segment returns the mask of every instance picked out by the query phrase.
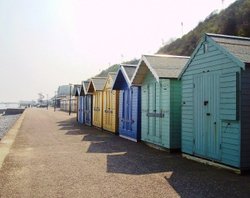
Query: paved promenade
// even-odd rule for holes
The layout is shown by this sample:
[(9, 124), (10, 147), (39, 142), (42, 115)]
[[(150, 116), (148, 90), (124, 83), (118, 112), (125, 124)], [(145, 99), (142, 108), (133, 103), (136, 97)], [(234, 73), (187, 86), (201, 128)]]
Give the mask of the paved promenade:
[(165, 152), (156, 150), (147, 146), (142, 143), (135, 143), (118, 137), (114, 135), (91, 127), (79, 126), (75, 121), (75, 115), (70, 116), (64, 112), (42, 109), (28, 109), (25, 113), (23, 121), (18, 132), (15, 140), (10, 149), (0, 170), (0, 197), (6, 198), (11, 197), (25, 198), (28, 197), (67, 197), (72, 198), (77, 197), (81, 197), (85, 198), (90, 197), (96, 198), (103, 197), (122, 197), (126, 198), (137, 197), (150, 197), (154, 198), (167, 197), (250, 197), (250, 176), (240, 176), (230, 172), (212, 167), (203, 165), (183, 158), (177, 154), (169, 154)]

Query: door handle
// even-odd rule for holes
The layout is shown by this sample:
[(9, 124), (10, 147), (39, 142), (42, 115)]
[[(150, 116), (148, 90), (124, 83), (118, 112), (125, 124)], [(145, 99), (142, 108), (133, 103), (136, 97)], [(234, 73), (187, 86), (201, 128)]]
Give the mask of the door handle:
[(207, 117), (208, 116), (212, 115), (210, 113), (206, 113)]
[(208, 101), (204, 101), (204, 105), (205, 107), (208, 103)]

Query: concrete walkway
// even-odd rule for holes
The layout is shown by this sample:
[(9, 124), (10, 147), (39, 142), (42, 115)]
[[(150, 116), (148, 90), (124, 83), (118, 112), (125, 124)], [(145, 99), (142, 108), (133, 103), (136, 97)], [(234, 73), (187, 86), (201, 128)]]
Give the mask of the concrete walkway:
[(71, 198), (76, 197), (124, 197), (128, 198), (133, 197), (218, 197), (249, 197), (250, 193), (250, 176), (240, 176), (230, 172), (207, 166), (185, 159), (176, 154), (170, 154), (150, 148), (142, 143), (135, 143), (118, 137), (112, 134), (98, 130), (92, 127), (80, 126), (75, 122), (75, 117), (63, 112), (43, 109), (28, 109), (26, 113), (16, 138), (4, 162), (0, 171), (0, 197), (67, 197)]

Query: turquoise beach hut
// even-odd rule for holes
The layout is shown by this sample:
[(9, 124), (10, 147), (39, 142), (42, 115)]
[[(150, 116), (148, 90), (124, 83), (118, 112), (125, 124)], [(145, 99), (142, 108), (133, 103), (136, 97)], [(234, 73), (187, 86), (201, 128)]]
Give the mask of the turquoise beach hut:
[(131, 80), (133, 85), (137, 86), (141, 86), (141, 140), (142, 140), (154, 146), (162, 147), (171, 150), (176, 149), (180, 149), (181, 143), (181, 82), (177, 79), (188, 60), (189, 57), (165, 55), (143, 55)]
[(113, 86), (113, 90), (120, 90), (119, 95), (119, 136), (136, 142), (140, 140), (141, 136), (141, 90), (139, 86), (133, 86), (131, 83), (131, 79), (136, 69), (136, 65), (127, 65), (123, 64), (125, 65), (120, 65), (120, 67), (117, 73)]
[(250, 38), (237, 37), (231, 36), (212, 34), (205, 34), (202, 38), (185, 67), (180, 77), (182, 81), (182, 152), (231, 166), (241, 170), (250, 169), (250, 104)]

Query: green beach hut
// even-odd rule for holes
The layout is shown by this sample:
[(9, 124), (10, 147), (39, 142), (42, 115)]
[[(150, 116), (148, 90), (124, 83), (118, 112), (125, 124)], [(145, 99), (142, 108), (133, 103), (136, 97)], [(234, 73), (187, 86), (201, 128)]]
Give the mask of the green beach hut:
[(169, 149), (180, 149), (181, 143), (181, 82), (177, 79), (188, 60), (189, 57), (165, 55), (143, 55), (131, 80), (132, 85), (141, 86), (141, 140), (153, 145)]

